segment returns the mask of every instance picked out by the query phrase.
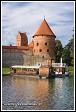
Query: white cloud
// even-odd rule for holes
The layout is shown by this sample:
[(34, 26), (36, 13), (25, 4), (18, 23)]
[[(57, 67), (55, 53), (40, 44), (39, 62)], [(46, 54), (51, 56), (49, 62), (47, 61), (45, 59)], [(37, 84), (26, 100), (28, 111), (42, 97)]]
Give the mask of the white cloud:
[[(32, 40), (32, 37), (35, 32), (43, 20), (45, 14), (45, 18), (51, 28), (57, 37), (57, 39), (60, 39), (63, 45), (63, 46), (67, 44), (72, 36), (72, 29), (74, 25), (74, 6), (73, 2), (28, 2), (30, 3), (24, 2), (26, 3), (20, 3), (19, 1), (19, 4), (15, 2), (14, 3), (10, 2), (6, 2), (5, 4), (3, 1), (2, 6), (2, 37), (2, 44), (4, 45), (8, 45), (10, 43), (14, 43), (15, 46), (16, 36), (18, 32), (19, 31), (26, 32), (29, 39), (29, 44)], [(65, 36), (64, 39), (63, 41), (63, 36)], [(65, 40), (66, 38), (66, 42)]]

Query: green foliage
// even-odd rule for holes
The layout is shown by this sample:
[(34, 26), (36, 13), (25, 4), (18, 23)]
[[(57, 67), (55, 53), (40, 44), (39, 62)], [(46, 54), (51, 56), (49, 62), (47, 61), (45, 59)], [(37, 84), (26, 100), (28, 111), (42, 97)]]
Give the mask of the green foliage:
[(55, 50), (56, 62), (60, 62), (60, 59), (62, 55), (62, 45), (60, 40), (55, 40)]
[[(62, 57), (64, 63), (65, 63), (69, 66), (74, 66), (74, 33), (72, 36), (72, 39), (68, 41), (70, 42), (63, 48), (62, 49), (62, 45), (60, 41), (59, 40), (55, 40), (55, 55), (56, 57), (55, 58), (57, 63), (60, 62), (60, 58)], [(74, 27), (73, 30), (74, 32)]]
[(63, 61), (63, 63), (65, 63), (69, 66), (74, 66), (74, 36), (64, 48), (62, 48), (62, 45), (60, 41), (59, 40), (55, 40), (55, 51), (56, 61), (57, 63), (60, 62), (60, 58), (62, 57)]
[(70, 51), (71, 63), (71, 65), (74, 65), (74, 38), (72, 38), (70, 44), (71, 42)]
[(72, 38), (69, 42), (64, 48), (64, 49), (62, 53), (62, 57), (64, 61), (65, 63), (66, 61), (67, 65), (72, 66), (74, 65), (74, 38)]
[(68, 69), (70, 71), (74, 71), (74, 66), (69, 66)]
[[(71, 63), (72, 66), (74, 66), (74, 34), (73, 32), (72, 38), (66, 46), (70, 53)], [(74, 28), (73, 26), (73, 30), (74, 32)]]
[(66, 63), (67, 65), (71, 65), (71, 64), (70, 51), (68, 49), (64, 48), (62, 54), (63, 63)]
[(69, 66), (68, 69), (70, 75), (74, 75), (74, 66)]
[(10, 74), (10, 68), (6, 67), (2, 67), (2, 74)]

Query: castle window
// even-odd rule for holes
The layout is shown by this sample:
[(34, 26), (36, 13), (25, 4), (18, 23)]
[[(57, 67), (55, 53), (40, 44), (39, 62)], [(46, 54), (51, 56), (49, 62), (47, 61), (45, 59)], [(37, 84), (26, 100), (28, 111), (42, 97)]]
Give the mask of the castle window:
[(46, 41), (45, 46), (47, 46), (47, 42)]
[(37, 43), (37, 46), (39, 46), (39, 43)]
[(42, 52), (42, 49), (39, 49), (39, 52)]
[(47, 52), (49, 52), (49, 49), (47, 49)]

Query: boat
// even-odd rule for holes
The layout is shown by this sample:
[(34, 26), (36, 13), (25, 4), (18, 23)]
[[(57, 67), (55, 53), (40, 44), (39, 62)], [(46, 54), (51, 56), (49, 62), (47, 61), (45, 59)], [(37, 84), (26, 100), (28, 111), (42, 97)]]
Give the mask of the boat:
[(59, 63), (52, 63), (53, 70), (55, 74), (55, 78), (64, 78), (65, 76), (69, 76), (69, 71), (68, 73), (66, 63), (62, 63), (62, 59), (61, 57), (61, 62)]
[(55, 74), (55, 78), (64, 78), (65, 76), (66, 75), (61, 73), (63, 72), (57, 72), (56, 70)]

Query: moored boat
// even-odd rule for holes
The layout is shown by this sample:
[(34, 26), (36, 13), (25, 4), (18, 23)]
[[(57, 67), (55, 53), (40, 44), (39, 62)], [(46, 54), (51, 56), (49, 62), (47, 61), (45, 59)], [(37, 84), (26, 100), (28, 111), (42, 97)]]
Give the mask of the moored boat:
[(68, 73), (66, 63), (62, 63), (62, 59), (61, 57), (61, 62), (59, 63), (52, 63), (53, 70), (55, 74), (55, 78), (62, 78), (66, 76), (69, 76), (69, 71)]

